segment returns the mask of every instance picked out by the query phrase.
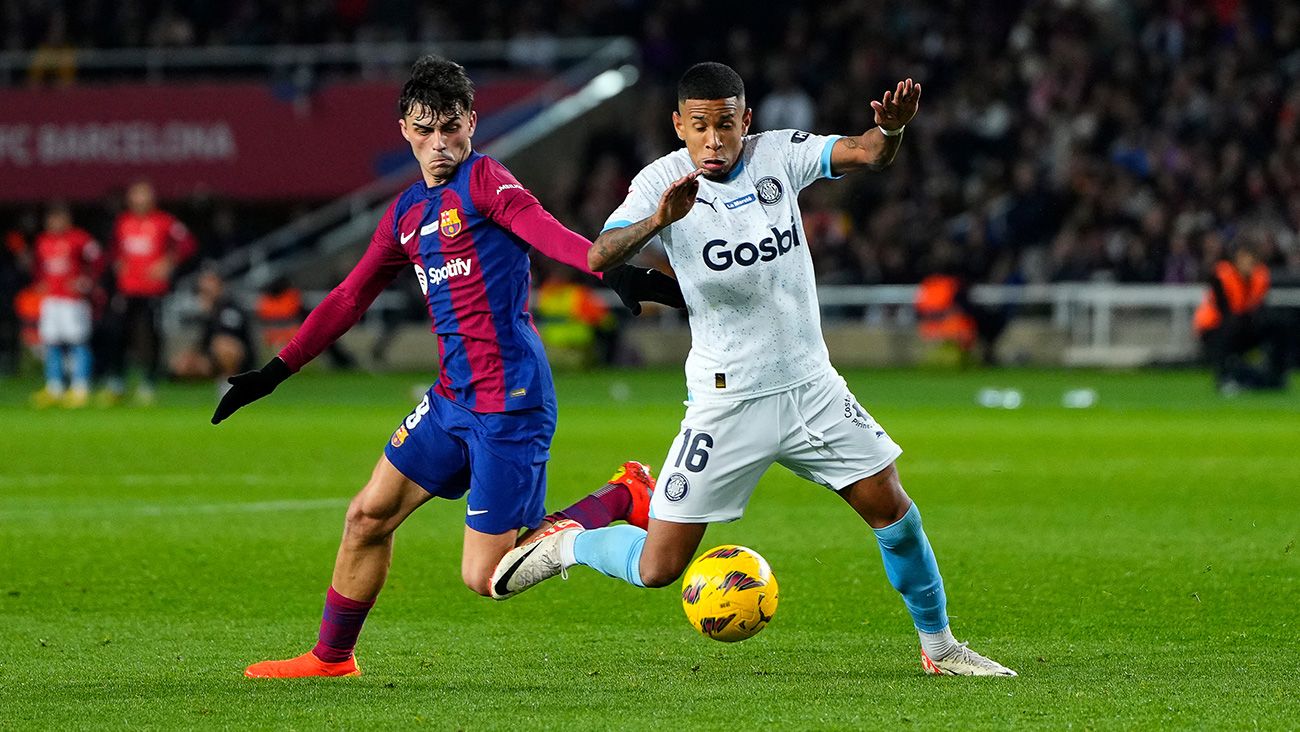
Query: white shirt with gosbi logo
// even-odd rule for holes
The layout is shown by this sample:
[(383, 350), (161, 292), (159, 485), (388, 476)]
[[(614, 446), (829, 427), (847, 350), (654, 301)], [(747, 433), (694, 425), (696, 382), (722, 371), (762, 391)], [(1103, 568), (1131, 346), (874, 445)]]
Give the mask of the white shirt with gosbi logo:
[[(742, 157), (725, 182), (701, 178), (697, 200), (690, 213), (658, 234), (684, 294), (690, 318), (693, 344), (685, 366), (690, 400), (701, 401), (749, 399), (791, 388), (832, 371), (822, 334), (813, 267), (797, 201), (798, 192), (819, 178), (831, 177), (830, 150), (839, 136), (819, 136), (789, 129), (745, 136)], [(607, 219), (606, 230), (629, 225), (652, 215), (666, 186), (696, 168), (684, 147), (651, 163), (635, 177), (624, 203)]]

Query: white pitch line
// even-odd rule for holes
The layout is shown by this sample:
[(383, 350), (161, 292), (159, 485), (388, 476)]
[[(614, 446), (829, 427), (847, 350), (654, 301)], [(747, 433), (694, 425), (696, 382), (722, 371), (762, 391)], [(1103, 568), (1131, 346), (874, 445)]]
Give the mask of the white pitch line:
[(199, 504), (142, 504), (130, 505), (110, 504), (95, 508), (78, 506), (64, 510), (49, 508), (22, 510), (0, 511), (0, 521), (40, 518), (76, 518), (151, 517), (190, 515), (212, 515), (234, 513), (252, 513), (306, 511), (346, 506), (350, 500), (344, 498), (303, 499), (249, 502), (234, 502)]
[(261, 485), (282, 481), (279, 477), (261, 474), (126, 474), (101, 476), (92, 474), (46, 473), (25, 475), (0, 475), (0, 487), (42, 487), (59, 484), (92, 481), (98, 485), (118, 485), (129, 486), (152, 485), (192, 485), (203, 484), (216, 486), (236, 484), (243, 485)]

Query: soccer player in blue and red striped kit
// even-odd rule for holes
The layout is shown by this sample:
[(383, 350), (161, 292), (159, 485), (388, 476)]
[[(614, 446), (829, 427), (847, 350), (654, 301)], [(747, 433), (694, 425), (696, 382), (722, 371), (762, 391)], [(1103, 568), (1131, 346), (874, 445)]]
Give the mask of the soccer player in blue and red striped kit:
[[(239, 408), (266, 395), (354, 325), (381, 290), (400, 273), (413, 267), (426, 298), (437, 338), (440, 369), (434, 385), (393, 433), (368, 482), (350, 504), (315, 648), (293, 659), (252, 664), (244, 674), (257, 678), (359, 675), (353, 651), (361, 626), (388, 576), (394, 531), (415, 509), (434, 497), (457, 499), (468, 493), (461, 575), (468, 588), (490, 597), (490, 575), (500, 559), (520, 541), (559, 521), (574, 521), (589, 529), (619, 520), (646, 526), (653, 479), (645, 465), (627, 461), (603, 487), (562, 512), (545, 515), (546, 463), (556, 422), (556, 399), (549, 365), (529, 311), (530, 247), (585, 272), (591, 242), (559, 224), (499, 161), (471, 150), (476, 121), (472, 84), (461, 65), (430, 55), (417, 61), (399, 99), (400, 128), (420, 165), (422, 176), (389, 206), (360, 262), (310, 315), (292, 341), (262, 369), (234, 376), (211, 421), (218, 424)], [(682, 295), (674, 280), (658, 271), (628, 268), (603, 277), (635, 313), (643, 300), (683, 307)]]

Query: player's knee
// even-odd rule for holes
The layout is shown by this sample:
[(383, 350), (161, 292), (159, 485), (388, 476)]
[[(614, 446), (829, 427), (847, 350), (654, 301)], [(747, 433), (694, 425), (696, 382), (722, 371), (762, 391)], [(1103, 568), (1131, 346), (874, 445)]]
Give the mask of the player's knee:
[(648, 588), (659, 588), (673, 584), (679, 579), (685, 567), (677, 563), (662, 563), (656, 562), (651, 564), (644, 563), (639, 567), (641, 583)]
[(345, 538), (360, 544), (369, 544), (385, 541), (393, 532), (390, 512), (385, 511), (366, 501), (364, 494), (353, 499), (347, 511), (345, 519)]
[(465, 585), (474, 592), (484, 597), (491, 597), (491, 581), (490, 572), (486, 573), (475, 569), (463, 568), (462, 573), (462, 579)]
[(674, 574), (658, 570), (652, 570), (648, 572), (642, 570), (641, 579), (643, 585), (648, 588), (661, 588), (673, 584), (676, 580), (680, 573)]
[(840, 492), (841, 497), (849, 503), (869, 525), (875, 528), (881, 528), (897, 521), (905, 515), (912, 505), (912, 501), (902, 487), (896, 467), (892, 463), (883, 470), (871, 476), (860, 479)]

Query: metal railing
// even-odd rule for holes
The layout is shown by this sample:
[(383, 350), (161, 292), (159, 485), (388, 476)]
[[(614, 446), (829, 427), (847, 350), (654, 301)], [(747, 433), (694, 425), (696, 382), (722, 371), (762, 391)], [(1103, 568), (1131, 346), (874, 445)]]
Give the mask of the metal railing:
[[(1019, 286), (1003, 285), (977, 285), (971, 288), (971, 301), (982, 305), (1045, 309), (1052, 325), (1068, 335), (1071, 346), (1101, 352), (1117, 346), (1117, 323), (1125, 313), (1144, 313), (1149, 316), (1167, 319), (1164, 341), (1144, 344), (1152, 350), (1167, 354), (1187, 354), (1195, 352), (1197, 345), (1192, 324), (1194, 312), (1203, 300), (1207, 290), (1206, 285), (1085, 283), (1055, 283)], [(915, 323), (916, 285), (883, 285), (879, 286), (824, 286), (818, 289), (821, 308), (833, 316), (836, 311), (862, 309), (861, 320), (897, 327), (912, 327)], [(1271, 291), (1268, 298), (1269, 305), (1300, 308), (1300, 288), (1279, 288)]]
[[(1066, 335), (1066, 349), (1082, 355), (1064, 362), (1079, 365), (1133, 366), (1161, 361), (1192, 359), (1198, 352), (1198, 344), (1191, 323), (1193, 313), (1206, 293), (1204, 285), (1125, 285), (1102, 283), (1059, 283), (1023, 286), (978, 285), (972, 288), (972, 300), (985, 306), (1015, 306), (1019, 317), (1033, 317)], [(824, 286), (817, 289), (825, 325), (836, 327), (876, 327), (888, 330), (915, 332), (915, 285)], [(361, 322), (392, 328), (390, 313), (413, 311), (407, 298), (396, 291), (385, 291), (376, 299)], [(1126, 311), (1136, 311), (1141, 317), (1159, 324), (1160, 338), (1144, 338), (1140, 343), (1120, 342), (1118, 325)], [(169, 298), (170, 333), (184, 320), (198, 315), (198, 302), (192, 292), (180, 292)], [(636, 319), (637, 328), (683, 329), (686, 325), (679, 311), (661, 308), (659, 315)], [(1300, 287), (1273, 289), (1268, 298), (1269, 305), (1300, 309)], [(304, 292), (304, 304), (314, 308), (328, 293), (324, 289)], [(612, 307), (618, 306), (618, 297), (602, 287), (597, 293)], [(238, 296), (250, 310), (254, 308), (254, 294), (246, 289)]]

